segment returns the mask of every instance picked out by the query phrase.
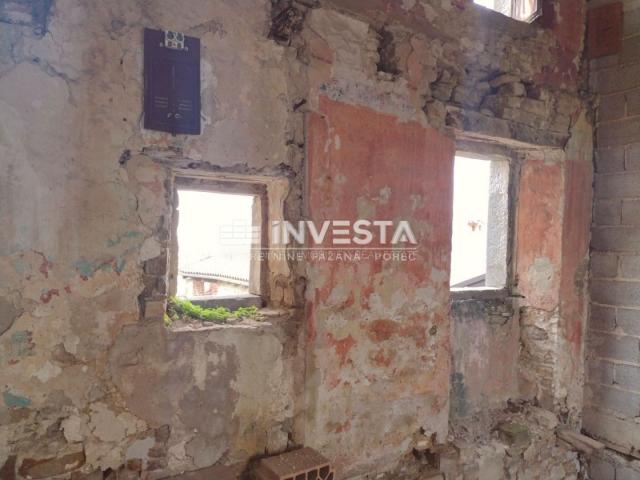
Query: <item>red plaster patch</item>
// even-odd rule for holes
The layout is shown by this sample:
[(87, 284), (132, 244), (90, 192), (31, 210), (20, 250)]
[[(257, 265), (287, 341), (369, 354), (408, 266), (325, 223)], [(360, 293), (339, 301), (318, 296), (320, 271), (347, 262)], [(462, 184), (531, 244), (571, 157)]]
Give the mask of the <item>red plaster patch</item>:
[(421, 315), (414, 315), (404, 319), (402, 323), (390, 320), (381, 319), (373, 321), (370, 325), (368, 329), (371, 340), (377, 343), (389, 340), (394, 336), (413, 339), (417, 346), (423, 347), (426, 343), (426, 335), (425, 326), (427, 322), (425, 316)]
[(398, 329), (398, 325), (394, 322), (390, 320), (381, 319), (373, 321), (369, 328), (369, 335), (373, 342), (380, 342), (385, 341), (392, 337), (396, 333)]
[(306, 309), (307, 313), (306, 318), (307, 342), (311, 343), (315, 341), (317, 334), (316, 326), (315, 321), (315, 310), (313, 302), (307, 302)]
[[(558, 304), (559, 273), (561, 268), (562, 218), (564, 173), (560, 163), (547, 163), (543, 160), (535, 160), (531, 159), (523, 165), (518, 206), (517, 236), (518, 242), (517, 249), (519, 289), (525, 296), (528, 305), (552, 311)], [(540, 278), (535, 276), (536, 268), (541, 262), (550, 268), (552, 276), (546, 284), (540, 284)]]
[(340, 359), (340, 366), (344, 366), (348, 361), (348, 354), (351, 349), (356, 343), (356, 342), (351, 335), (341, 339), (336, 340), (332, 333), (327, 333), (327, 339), (330, 345), (334, 347), (336, 353)]
[(46, 304), (50, 302), (53, 296), (59, 296), (59, 290), (57, 289), (50, 289), (42, 294), (41, 293), (40, 299), (42, 303)]
[(327, 424), (327, 431), (329, 431), (337, 434), (345, 432), (350, 430), (351, 428), (351, 422), (352, 421), (348, 420), (342, 423), (337, 423), (331, 422)]
[(44, 277), (44, 278), (48, 279), (49, 271), (49, 269), (53, 266), (52, 262), (49, 261), (44, 254), (40, 252), (35, 252), (42, 257), (42, 261), (39, 267), (39, 271)]
[(389, 367), (391, 364), (396, 354), (392, 351), (387, 351), (383, 348), (371, 353), (370, 359), (373, 364), (379, 367)]
[(585, 20), (586, 11), (585, 2), (580, 0), (565, 0), (558, 2), (542, 1), (542, 16), (535, 22), (552, 30), (558, 44), (549, 50), (555, 60), (552, 64), (544, 67), (541, 74), (535, 78), (537, 82), (558, 87), (567, 87), (574, 88), (578, 80), (578, 64), (582, 47), (585, 25)]
[(584, 300), (586, 285), (586, 271), (580, 271), (581, 267), (585, 267), (586, 259), (588, 258), (589, 248), (592, 196), (592, 168), (590, 163), (583, 160), (567, 161), (565, 216), (565, 222), (563, 236), (563, 251), (561, 288), (563, 333), (574, 349), (574, 358), (581, 358), (581, 353), (583, 341), (583, 326), (585, 321)]
[(590, 9), (588, 13), (587, 36), (588, 52), (589, 58), (597, 58), (618, 53), (622, 50), (623, 10), (623, 2), (618, 2), (601, 6), (596, 8)]
[(162, 182), (158, 179), (153, 180), (155, 181), (149, 182), (140, 182), (140, 185), (146, 188), (156, 195), (161, 195), (163, 192), (163, 186)]
[[(310, 374), (321, 380), (310, 388), (332, 406), (332, 412), (316, 411), (317, 423), (326, 427), (335, 418), (351, 418), (350, 406), (358, 404), (362, 413), (372, 411), (379, 403), (393, 405), (406, 397), (422, 396), (426, 402), (438, 398), (434, 408), (445, 410), (449, 396), (450, 359), (447, 318), (450, 307), (448, 285), (449, 255), (451, 235), (454, 145), (452, 140), (433, 129), (364, 107), (337, 102), (320, 95), (318, 110), (307, 116), (307, 141), (309, 209), (309, 219), (319, 225), (326, 220), (407, 220), (416, 234), (418, 259), (414, 262), (385, 262), (372, 256), (357, 263), (311, 261), (315, 271), (306, 314)], [(345, 426), (331, 429), (326, 441), (354, 446), (342, 460), (352, 464), (367, 455), (380, 455), (407, 430), (416, 431), (427, 419), (418, 417), (412, 420), (416, 425), (407, 425), (406, 416), (400, 410), (389, 414), (389, 431), (374, 441), (361, 433), (378, 428), (377, 417), (359, 414), (357, 431), (343, 442)], [(382, 312), (392, 309), (400, 291), (407, 304), (391, 317)], [(355, 368), (343, 368), (355, 359), (355, 351), (364, 353), (366, 365)], [(421, 294), (418, 289), (428, 293), (429, 313), (418, 301)], [(438, 323), (438, 334), (430, 339), (428, 331)], [(439, 416), (438, 428), (446, 428), (446, 416)], [(383, 398), (371, 395), (371, 391), (385, 393)], [(350, 335), (345, 337), (344, 328), (348, 323)], [(331, 294), (341, 291), (339, 302)]]

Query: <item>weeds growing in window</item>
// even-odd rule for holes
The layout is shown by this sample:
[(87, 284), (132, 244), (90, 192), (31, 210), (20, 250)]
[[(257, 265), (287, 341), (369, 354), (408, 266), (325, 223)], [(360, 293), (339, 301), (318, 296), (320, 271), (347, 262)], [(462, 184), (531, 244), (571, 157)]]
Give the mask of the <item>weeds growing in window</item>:
[(247, 307), (241, 307), (233, 311), (230, 310), (225, 307), (215, 307), (211, 308), (203, 307), (194, 304), (188, 300), (171, 297), (168, 302), (165, 318), (165, 324), (168, 326), (176, 321), (193, 319), (211, 323), (224, 324), (230, 319), (235, 319), (255, 316), (259, 312), (256, 306)]

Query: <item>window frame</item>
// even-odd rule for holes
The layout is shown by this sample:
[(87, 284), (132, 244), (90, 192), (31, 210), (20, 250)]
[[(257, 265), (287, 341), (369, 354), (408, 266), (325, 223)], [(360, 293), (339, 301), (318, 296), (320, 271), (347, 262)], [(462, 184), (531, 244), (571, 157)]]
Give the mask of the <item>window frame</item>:
[(498, 145), (468, 140), (457, 141), (453, 158), (460, 156), (481, 160), (494, 161), (504, 161), (508, 163), (507, 207), (507, 215), (505, 265), (506, 269), (504, 285), (499, 287), (484, 286), (480, 287), (467, 287), (457, 288), (449, 287), (452, 301), (475, 299), (479, 300), (503, 299), (511, 295), (514, 283), (515, 267), (513, 259), (516, 242), (516, 208), (518, 181), (520, 173), (520, 166), (514, 153), (508, 149)]
[[(177, 234), (179, 218), (179, 211), (178, 190), (183, 190), (252, 196), (258, 199), (260, 222), (260, 239), (259, 246), (261, 250), (268, 248), (268, 213), (269, 205), (268, 200), (267, 185), (249, 178), (248, 179), (228, 178), (213, 176), (176, 173), (173, 180), (171, 222), (172, 230), (169, 247), (168, 290), (168, 296), (176, 295), (177, 288), (179, 249)], [(250, 293), (245, 294), (218, 296), (204, 296), (200, 298), (189, 298), (191, 303), (205, 307), (218, 307), (223, 306), (232, 310), (242, 307), (254, 306), (261, 308), (266, 304), (268, 271), (268, 262), (259, 256), (252, 256), (249, 277), (249, 285)]]
[(514, 16), (514, 12), (518, 10), (527, 0), (508, 0), (510, 14), (508, 14), (496, 9), (479, 4), (473, 1), (473, 4), (484, 9), (494, 12), (503, 16), (522, 23), (531, 24), (543, 15), (542, 0), (535, 0), (535, 5), (530, 15), (525, 18), (521, 18)]

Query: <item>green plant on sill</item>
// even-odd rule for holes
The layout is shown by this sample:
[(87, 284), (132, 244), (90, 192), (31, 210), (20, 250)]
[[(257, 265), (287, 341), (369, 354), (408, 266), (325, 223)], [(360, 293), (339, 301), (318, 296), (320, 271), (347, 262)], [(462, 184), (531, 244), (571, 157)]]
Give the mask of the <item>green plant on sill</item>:
[(215, 307), (211, 308), (203, 307), (194, 304), (188, 300), (171, 297), (168, 302), (167, 311), (165, 318), (165, 324), (168, 326), (175, 321), (185, 316), (193, 319), (220, 324), (224, 324), (228, 319), (254, 316), (258, 311), (257, 307), (253, 306), (249, 307), (241, 307), (233, 311), (230, 310), (225, 307)]

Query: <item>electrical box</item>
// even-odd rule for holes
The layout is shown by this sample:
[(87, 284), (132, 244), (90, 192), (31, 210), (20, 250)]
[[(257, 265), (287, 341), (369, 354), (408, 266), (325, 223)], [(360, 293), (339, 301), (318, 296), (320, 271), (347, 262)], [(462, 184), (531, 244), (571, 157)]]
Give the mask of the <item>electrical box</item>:
[(179, 32), (145, 29), (144, 34), (144, 128), (178, 134), (200, 134), (200, 39), (186, 36)]

